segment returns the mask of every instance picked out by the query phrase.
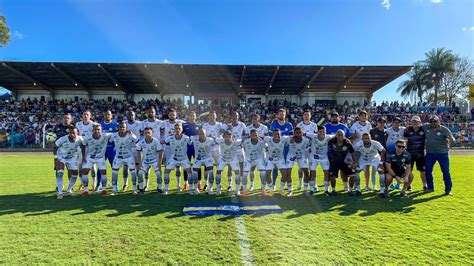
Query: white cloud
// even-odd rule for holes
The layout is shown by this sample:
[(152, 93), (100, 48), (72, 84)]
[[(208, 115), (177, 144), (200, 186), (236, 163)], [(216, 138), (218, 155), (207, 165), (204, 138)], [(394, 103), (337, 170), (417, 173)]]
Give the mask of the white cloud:
[(163, 63), (168, 64), (173, 63), (167, 59), (165, 59), (164, 58)]
[(462, 30), (465, 31), (474, 31), (474, 26), (470, 26), (472, 27), (463, 27)]
[(13, 37), (17, 39), (22, 40), (25, 38), (25, 35), (20, 32), (16, 30), (15, 30), (12, 35), (13, 35)]
[(435, 4), (439, 4), (443, 2), (443, 0), (431, 0), (431, 2)]
[(384, 8), (388, 10), (389, 10), (391, 6), (390, 1), (391, 0), (383, 0), (381, 3)]

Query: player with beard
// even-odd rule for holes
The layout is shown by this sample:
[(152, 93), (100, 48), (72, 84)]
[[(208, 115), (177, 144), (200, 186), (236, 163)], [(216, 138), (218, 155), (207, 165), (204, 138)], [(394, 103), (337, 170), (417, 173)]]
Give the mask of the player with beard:
[[(129, 111), (127, 114), (127, 119), (125, 122), (127, 126), (128, 130), (130, 130), (140, 141), (141, 137), (141, 133), (143, 129), (142, 126), (142, 122), (136, 120), (136, 115), (134, 111)], [(132, 153), (134, 154), (136, 163), (135, 169), (136, 169), (137, 173), (140, 168), (139, 167), (138, 154), (137, 150), (137, 146), (134, 142), (134, 144), (132, 144)], [(128, 187), (128, 169), (129, 168), (124, 165), (124, 180), (123, 191), (126, 191)], [(134, 183), (133, 181), (132, 183), (133, 187), (133, 191), (137, 190), (136, 189), (137, 184), (136, 183), (136, 178)], [(138, 173), (135, 174), (138, 175)]]
[[(93, 133), (93, 127), (95, 123), (91, 120), (91, 114), (90, 110), (85, 110), (82, 114), (82, 121), (80, 121), (76, 123), (76, 127), (77, 127), (80, 135), (84, 138), (92, 135)], [(82, 151), (81, 151), (77, 154), (79, 154), (78, 159), (79, 171), (78, 169), (79, 175), (81, 178), (83, 175), (83, 171), (82, 166), (83, 160)], [(94, 168), (91, 169), (92, 181), (93, 186), (92, 190), (95, 190), (96, 179), (96, 175), (95, 170)], [(81, 180), (81, 184), (79, 188), (80, 189), (84, 188), (83, 187), (82, 178)]]
[[(368, 121), (368, 113), (364, 110), (360, 110), (362, 111), (359, 111), (358, 121), (357, 121), (352, 125), (350, 129), (351, 135), (350, 139), (353, 145), (357, 145), (361, 140), (362, 142), (362, 135), (366, 133), (369, 134), (370, 131), (372, 127), (370, 123)], [(369, 172), (367, 169), (364, 171), (365, 179), (365, 189), (369, 191), (369, 190), (373, 190), (372, 189), (369, 185)]]
[[(175, 127), (177, 123), (181, 123), (183, 125), (185, 122), (181, 120), (177, 119), (177, 113), (175, 109), (173, 108), (169, 108), (168, 111), (168, 119), (167, 119), (163, 121), (161, 129), (163, 130), (165, 140), (166, 139), (174, 135), (175, 131)], [(165, 166), (166, 165), (167, 165), (171, 156), (171, 147), (167, 145), (166, 145), (164, 149)], [(187, 176), (185, 176), (183, 188), (184, 190), (188, 190), (189, 186), (187, 178)], [(181, 174), (180, 167), (178, 166), (176, 170), (176, 178), (180, 180)]]
[[(317, 130), (318, 127), (317, 124), (311, 121), (311, 112), (310, 110), (306, 110), (303, 114), (303, 121), (299, 122), (296, 126), (302, 129), (303, 134), (314, 134)], [(299, 182), (297, 190), (301, 190), (303, 178), (303, 171), (300, 169), (298, 169), (298, 178)], [(309, 158), (309, 151), (307, 151), (306, 157)]]
[[(407, 141), (407, 147), (406, 151), (411, 154), (411, 165), (412, 171), (411, 173), (413, 181), (413, 171), (415, 164), (418, 171), (419, 171), (421, 180), (423, 185), (423, 191), (427, 191), (427, 185), (425, 173), (425, 134), (422, 126), (421, 125), (421, 120), (419, 116), (413, 116), (411, 119), (411, 125), (406, 128), (404, 132), (404, 136)], [(407, 189), (411, 191), (411, 186)]]
[[(208, 122), (204, 123), (202, 127), (205, 131), (207, 137), (210, 137), (215, 139), (220, 138), (221, 134), (222, 131), (225, 130), (225, 126), (221, 123), (216, 121), (217, 117), (216, 112), (214, 111), (210, 111), (208, 117)], [(212, 157), (214, 164), (216, 168), (219, 163), (220, 155), (220, 148), (218, 144), (217, 143), (212, 145), (211, 151)], [(206, 175), (206, 183), (203, 190), (207, 190), (208, 182), (210, 178), (209, 174), (207, 177)]]
[(345, 188), (350, 190), (353, 186), (354, 181), (353, 180), (354, 172), (353, 168), (357, 168), (357, 163), (353, 163), (350, 168), (346, 161), (346, 157), (350, 154), (352, 162), (357, 162), (355, 156), (353, 147), (349, 139), (344, 136), (345, 133), (343, 129), (341, 129), (336, 132), (335, 138), (331, 139), (328, 143), (328, 156), (330, 164), (329, 170), (329, 174), (331, 179), (332, 192), (330, 194), (328, 188), (325, 188), (325, 195), (327, 196), (336, 195), (336, 179), (340, 171), (343, 172), (344, 176), (349, 178), (349, 187), (347, 187), (347, 181), (345, 181)]
[[(164, 140), (162, 140), (162, 136), (161, 131), (163, 121), (156, 118), (156, 111), (154, 107), (150, 107), (147, 112), (147, 117), (146, 119), (142, 121), (142, 127), (145, 128), (151, 128), (153, 133), (153, 137), (161, 142), (161, 144), (164, 144)], [(149, 181), (150, 169), (148, 169), (145, 173), (144, 191), (148, 191)], [(162, 159), (162, 153), (159, 153), (158, 164), (158, 169), (162, 170), (161, 169)], [(157, 180), (162, 178), (161, 173), (161, 171), (158, 171), (157, 173), (156, 171), (157, 179)]]
[[(282, 108), (280, 109), (279, 109), (275, 117), (276, 119), (271, 124), (268, 131), (272, 132), (277, 129), (280, 131), (281, 136), (289, 136), (293, 135), (293, 127), (290, 123), (286, 121), (286, 110)], [(272, 177), (272, 181), (274, 189), (276, 189), (276, 184), (278, 173), (278, 169), (276, 168), (274, 169), (273, 170)], [(285, 146), (284, 153), (285, 161), (287, 158), (288, 150), (288, 146)]]

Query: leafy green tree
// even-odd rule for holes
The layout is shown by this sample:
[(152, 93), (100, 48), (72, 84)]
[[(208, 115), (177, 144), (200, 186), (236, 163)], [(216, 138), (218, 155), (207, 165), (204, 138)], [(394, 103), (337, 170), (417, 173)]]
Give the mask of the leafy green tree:
[(0, 16), (0, 47), (4, 47), (10, 40), (10, 32), (8, 26), (7, 28), (6, 20), (5, 16)]
[(451, 50), (447, 50), (444, 48), (435, 48), (424, 54), (426, 58), (423, 62), (425, 67), (430, 75), (433, 81), (434, 85), (434, 90), (433, 101), (436, 106), (438, 103), (438, 97), (443, 79), (446, 74), (454, 73), (455, 69), (454, 64), (456, 59), (454, 55)]
[(423, 66), (422, 62), (416, 62), (411, 70), (408, 74), (409, 78), (401, 83), (397, 90), (403, 97), (409, 97), (414, 100), (418, 97), (419, 101), (423, 101), (423, 95), (430, 90), (433, 86), (432, 82), (429, 75), (429, 71)]

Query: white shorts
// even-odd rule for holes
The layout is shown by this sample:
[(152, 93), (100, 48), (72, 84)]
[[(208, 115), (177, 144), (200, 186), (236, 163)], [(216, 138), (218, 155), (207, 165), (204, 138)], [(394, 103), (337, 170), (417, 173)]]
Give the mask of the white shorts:
[(211, 149), (211, 153), (213, 161), (215, 165), (218, 165), (220, 156), (220, 150), (219, 146), (213, 146)]
[(141, 167), (140, 165), (140, 170), (142, 170), (146, 172), (150, 167), (154, 169), (155, 173), (157, 171), (161, 171), (161, 170), (158, 166), (158, 162), (150, 163), (142, 162)]
[(62, 163), (65, 165), (68, 170), (78, 170), (78, 166), (79, 166), (77, 159), (78, 158), (68, 159), (67, 159), (59, 157), (57, 159)]
[(310, 170), (315, 171), (318, 165), (321, 165), (321, 168), (325, 171), (329, 170), (329, 165), (330, 167), (329, 161), (326, 157), (325, 159), (313, 160), (310, 161)]
[(287, 161), (286, 168), (290, 168), (289, 169), (293, 168), (294, 164), (297, 163), (300, 169), (301, 168), (308, 168), (308, 164), (306, 158), (301, 158), (303, 159), (293, 159), (295, 160), (288, 159)]
[(134, 170), (135, 168), (135, 158), (133, 155), (127, 158), (120, 159), (116, 156), (114, 159), (112, 167), (114, 169), (118, 169), (124, 165), (127, 165), (130, 170)]
[(234, 161), (232, 162), (228, 162), (220, 161), (217, 167), (217, 171), (221, 171), (223, 170), (225, 166), (227, 166), (231, 167), (233, 171), (239, 170), (240, 168), (238, 162)]
[(82, 167), (83, 163), (83, 159), (82, 152), (78, 152), (77, 158), (78, 166), (81, 167)]
[(192, 168), (191, 167), (190, 163), (188, 159), (189, 158), (187, 158), (183, 160), (175, 160), (174, 158), (170, 158), (170, 159), (166, 164), (166, 168), (167, 170), (171, 170), (179, 166), (181, 166), (186, 169)]
[(273, 170), (275, 167), (275, 165), (277, 169), (285, 169), (287, 168), (286, 164), (284, 160), (273, 161), (269, 161), (269, 159), (266, 163), (266, 170), (269, 171)]
[(258, 159), (253, 161), (247, 160), (244, 163), (244, 172), (248, 172), (251, 171), (252, 167), (256, 167), (259, 171), (265, 171), (266, 169), (266, 165), (263, 159)]
[(364, 169), (368, 166), (372, 166), (377, 169), (379, 168), (380, 163), (380, 159), (375, 159), (371, 161), (361, 160), (359, 160), (359, 169), (363, 170)]
[(85, 163), (82, 164), (82, 168), (85, 169), (92, 169), (93, 165), (96, 164), (98, 169), (101, 170), (106, 170), (106, 162), (105, 158), (95, 159), (87, 158)]
[(211, 158), (207, 158), (209, 159), (199, 160), (195, 160), (193, 163), (192, 169), (193, 168), (199, 168), (203, 166), (207, 167), (205, 168), (211, 167), (215, 164), (213, 164), (213, 159)]
[(245, 162), (245, 156), (244, 152), (242, 148), (237, 148), (236, 151), (236, 157), (239, 163), (241, 163)]

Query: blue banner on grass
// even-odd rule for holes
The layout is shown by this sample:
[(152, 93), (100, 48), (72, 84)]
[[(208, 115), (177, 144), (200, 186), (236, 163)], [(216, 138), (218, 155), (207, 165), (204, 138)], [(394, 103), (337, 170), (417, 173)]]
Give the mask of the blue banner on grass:
[(183, 209), (183, 215), (195, 215), (199, 216), (216, 215), (233, 215), (256, 214), (278, 213), (282, 213), (283, 211), (278, 204), (271, 202), (258, 202), (254, 203), (218, 203), (196, 204), (190, 204), (186, 205)]

